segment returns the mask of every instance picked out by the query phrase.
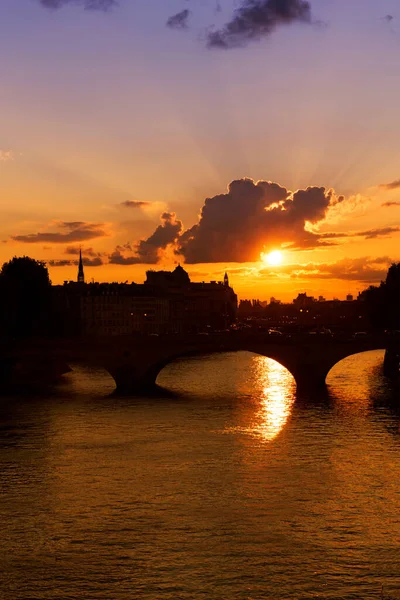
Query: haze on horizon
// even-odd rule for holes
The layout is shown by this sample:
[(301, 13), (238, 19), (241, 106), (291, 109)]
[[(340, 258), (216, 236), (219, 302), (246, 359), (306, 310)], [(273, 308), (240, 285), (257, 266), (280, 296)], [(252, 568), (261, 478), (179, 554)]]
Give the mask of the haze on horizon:
[[(400, 10), (396, 0), (339, 0), (333, 4), (330, 0), (256, 0), (262, 9), (255, 18), (248, 1), (152, 0), (3, 0), (0, 12), (1, 81), (0, 198), (2, 208), (0, 262), (25, 254), (47, 262), (53, 283), (76, 278), (77, 253), (82, 246), (88, 279), (143, 281), (147, 268), (171, 268), (180, 261), (195, 281), (221, 279), (226, 268), (239, 297), (292, 299), (301, 291), (332, 297), (355, 293), (384, 278), (390, 262), (399, 261), (400, 189), (398, 96), (400, 91)], [(273, 264), (261, 258), (276, 250), (282, 253), (282, 263)]]

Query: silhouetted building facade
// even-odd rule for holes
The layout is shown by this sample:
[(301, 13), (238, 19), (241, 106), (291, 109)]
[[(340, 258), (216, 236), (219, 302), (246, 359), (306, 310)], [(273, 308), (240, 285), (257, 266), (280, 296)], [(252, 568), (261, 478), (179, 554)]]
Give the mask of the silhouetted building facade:
[(168, 328), (170, 309), (168, 298), (161, 294), (156, 294), (154, 290), (145, 290), (144, 286), (133, 284), (94, 284), (87, 285), (81, 297), (81, 311), (82, 333), (86, 335), (123, 335), (135, 333), (168, 333)]
[(181, 287), (191, 284), (190, 279), (188, 274), (179, 264), (172, 272), (168, 271), (158, 271), (150, 270), (146, 272), (146, 279), (145, 284), (161, 287), (167, 288), (172, 287)]
[(180, 265), (173, 271), (148, 271), (145, 284), (95, 283), (83, 284), (83, 266), (80, 261), (78, 272), (78, 282), (65, 282), (63, 286), (55, 286), (55, 292), (60, 312), (65, 313), (66, 333), (94, 336), (99, 335), (126, 335), (135, 333), (148, 334), (159, 334), (214, 331), (228, 328), (236, 320), (237, 298), (225, 273), (224, 282), (192, 283), (187, 272)]
[(194, 332), (204, 332), (227, 329), (236, 319), (237, 305), (237, 297), (230, 285), (227, 272), (224, 276), (224, 280), (219, 282), (215, 281), (197, 283), (191, 282), (188, 274), (179, 264), (172, 272), (164, 271), (147, 271), (145, 286), (152, 285), (160, 293), (162, 289), (167, 294), (170, 304), (170, 325), (173, 333)]

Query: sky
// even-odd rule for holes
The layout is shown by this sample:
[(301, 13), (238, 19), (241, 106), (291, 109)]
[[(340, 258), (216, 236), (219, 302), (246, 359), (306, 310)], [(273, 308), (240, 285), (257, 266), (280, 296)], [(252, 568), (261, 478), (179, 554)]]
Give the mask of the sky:
[[(101, 0), (2, 0), (0, 8), (0, 206), (0, 263), (24, 254), (47, 263), (53, 284), (76, 278), (79, 249), (84, 253), (86, 280), (143, 282), (147, 269), (171, 269), (179, 263), (185, 266), (193, 281), (221, 280), (226, 269), (238, 297), (291, 300), (300, 292), (342, 299), (384, 279), (389, 264), (400, 259), (400, 106), (400, 0)], [(281, 264), (269, 265), (268, 254), (281, 251)]]

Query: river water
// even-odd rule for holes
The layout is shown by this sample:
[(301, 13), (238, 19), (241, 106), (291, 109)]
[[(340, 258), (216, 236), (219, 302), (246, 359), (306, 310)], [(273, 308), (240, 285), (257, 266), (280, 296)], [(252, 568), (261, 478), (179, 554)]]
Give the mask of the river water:
[(329, 393), (315, 398), (296, 397), (294, 381), (288, 372), (272, 360), (247, 353), (227, 354), (186, 360), (169, 365), (159, 376), (158, 383), (174, 393), (155, 398), (117, 398), (109, 395), (114, 383), (105, 373), (77, 366), (62, 385), (46, 397), (4, 400), (0, 409), (0, 598), (6, 600), (176, 600), (197, 599), (218, 600), (380, 598), (382, 584), (384, 592), (400, 599), (400, 400), (379, 372), (383, 352), (369, 352), (343, 360), (328, 376)]

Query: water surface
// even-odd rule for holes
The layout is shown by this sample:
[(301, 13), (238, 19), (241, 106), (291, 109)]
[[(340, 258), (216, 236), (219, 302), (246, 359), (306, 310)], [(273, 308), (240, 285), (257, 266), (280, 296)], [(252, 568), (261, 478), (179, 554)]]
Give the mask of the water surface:
[(49, 397), (16, 399), (2, 402), (0, 438), (0, 597), (6, 600), (33, 600), (236, 599), (379, 598), (382, 584), (387, 592), (400, 598), (400, 419), (394, 392), (380, 374), (381, 352), (370, 352), (343, 360), (329, 375), (329, 394), (313, 398), (297, 397), (292, 376), (274, 361), (244, 352), (184, 360), (166, 367), (157, 382), (177, 394), (156, 398), (119, 398), (107, 396), (115, 386), (105, 373), (78, 366)]

